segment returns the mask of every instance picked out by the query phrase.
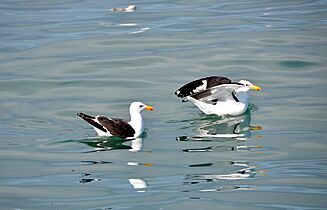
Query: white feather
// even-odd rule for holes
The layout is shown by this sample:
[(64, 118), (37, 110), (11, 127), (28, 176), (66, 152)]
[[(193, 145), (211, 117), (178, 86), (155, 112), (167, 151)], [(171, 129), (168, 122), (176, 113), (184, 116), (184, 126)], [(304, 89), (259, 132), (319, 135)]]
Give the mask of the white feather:
[(203, 85), (199, 86), (192, 91), (195, 93), (200, 92), (206, 90), (207, 88), (207, 80), (202, 80)]

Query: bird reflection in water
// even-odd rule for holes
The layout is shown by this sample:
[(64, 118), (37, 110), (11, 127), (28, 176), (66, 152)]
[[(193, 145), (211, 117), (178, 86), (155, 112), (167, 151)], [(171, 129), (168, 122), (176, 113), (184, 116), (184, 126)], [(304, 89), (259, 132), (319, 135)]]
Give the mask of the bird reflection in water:
[[(220, 118), (222, 117), (211, 116), (207, 116), (203, 119), (195, 120), (190, 123), (190, 128), (195, 127), (196, 134), (192, 136), (185, 136), (177, 137), (176, 140), (181, 141), (197, 141), (202, 145), (194, 148), (186, 148), (181, 151), (190, 153), (197, 152), (248, 152), (254, 150), (262, 150), (263, 146), (251, 145), (246, 145), (247, 140), (252, 137), (253, 139), (253, 134), (256, 131), (262, 130), (261, 126), (251, 126), (251, 111), (249, 111), (244, 114), (239, 116)], [(194, 169), (200, 167), (218, 167), (213, 169), (213, 171), (206, 173), (195, 173), (186, 175), (184, 184), (189, 184), (191, 185), (209, 182), (217, 182), (223, 180), (241, 180), (254, 178), (258, 172), (255, 167), (250, 162), (241, 160), (239, 161), (221, 161), (189, 165), (189, 167)], [(244, 190), (252, 189), (247, 186), (240, 186), (234, 185), (220, 186), (216, 188), (208, 188), (203, 184), (204, 188), (199, 190), (204, 192), (217, 191)], [(214, 145), (205, 145), (209, 143)], [(255, 137), (261, 137), (259, 136), (254, 136)]]
[(199, 164), (191, 165), (188, 167), (195, 167), (222, 166), (226, 167), (228, 166), (240, 168), (230, 173), (220, 174), (206, 174), (188, 175), (186, 179), (191, 179), (193, 183), (195, 179), (196, 180), (204, 180), (208, 182), (212, 181), (223, 180), (236, 180), (254, 178), (255, 174), (257, 173), (255, 169), (256, 167), (245, 161), (220, 161), (215, 163), (211, 163)]
[(197, 148), (183, 149), (184, 152), (206, 152), (219, 151), (223, 152), (226, 151), (248, 151), (262, 149), (264, 148), (262, 146), (254, 145), (239, 145), (231, 146), (227, 145), (223, 145), (221, 146), (212, 146), (200, 148)]
[(132, 139), (124, 139), (117, 137), (102, 137), (100, 138), (94, 138), (82, 140), (79, 142), (94, 148), (93, 150), (85, 152), (86, 153), (115, 150), (127, 150), (131, 152), (138, 152), (142, 150), (143, 144), (143, 139), (140, 137)]
[[(142, 150), (143, 146), (143, 140), (144, 136), (132, 139), (124, 139), (116, 137), (108, 137), (94, 138), (82, 140), (79, 142), (94, 148), (93, 150), (85, 152), (86, 153), (115, 150), (127, 150), (131, 152), (138, 152)], [(137, 178), (131, 178), (127, 180), (137, 192), (145, 192), (145, 188), (147, 188), (147, 184), (143, 179)], [(91, 174), (84, 173), (81, 177), (79, 181), (80, 183), (84, 184), (97, 181), (101, 181), (101, 179), (95, 178), (91, 178)], [(109, 164), (107, 163), (113, 164), (113, 162), (107, 161), (95, 161), (82, 161), (83, 165)], [(153, 164), (148, 163), (128, 162), (127, 163), (128, 166), (153, 166)]]
[[(183, 136), (177, 137), (176, 140), (181, 141), (196, 141), (215, 142), (219, 141), (224, 142), (229, 142), (229, 144), (223, 145), (217, 145), (204, 147), (192, 148), (183, 149), (182, 151), (187, 152), (214, 152), (236, 151), (236, 152), (243, 151), (262, 150), (263, 146), (251, 145), (240, 145), (237, 141), (243, 141), (247, 140), (252, 136), (252, 132), (255, 131), (262, 130), (261, 126), (251, 126), (251, 114), (252, 113), (248, 112), (240, 116), (222, 118), (213, 117), (209, 117), (201, 120), (193, 121), (192, 124), (195, 124), (197, 134), (191, 137)], [(258, 138), (262, 136), (254, 136)], [(236, 143), (232, 142), (236, 140)]]
[(93, 178), (89, 177), (92, 175), (88, 173), (85, 173), (81, 176), (81, 180), (80, 178), (79, 183), (83, 184), (88, 183), (99, 181), (102, 179), (97, 178)]
[[(227, 180), (240, 180), (251, 179), (255, 177), (258, 172), (255, 166), (251, 165), (250, 162), (244, 161), (220, 161), (213, 163), (208, 163), (189, 165), (189, 167), (210, 167), (215, 166), (220, 168), (222, 170), (219, 172), (203, 174), (192, 174), (186, 175), (184, 184), (191, 185), (200, 184), (202, 183), (203, 188), (198, 190), (201, 192), (213, 192), (224, 191), (245, 190), (253, 190), (252, 186), (240, 185), (236, 185), (232, 184), (233, 182), (230, 183), (231, 185), (212, 187), (214, 185), (207, 186), (203, 183), (212, 182), (217, 182)], [(237, 168), (235, 171), (235, 169), (231, 171), (230, 168)], [(220, 182), (225, 184), (227, 182)], [(230, 172), (225, 172), (229, 170)]]
[(186, 136), (180, 136), (175, 139), (179, 141), (184, 141), (208, 140), (206, 141), (221, 139), (219, 140), (226, 139), (246, 140), (252, 136), (252, 131), (263, 130), (261, 126), (250, 126), (251, 120), (251, 114), (248, 110), (248, 112), (242, 115), (238, 116), (233, 116), (221, 118), (216, 116), (207, 116), (203, 119), (193, 121), (190, 123), (192, 127), (196, 127), (195, 132), (196, 130), (196, 135), (190, 137)]

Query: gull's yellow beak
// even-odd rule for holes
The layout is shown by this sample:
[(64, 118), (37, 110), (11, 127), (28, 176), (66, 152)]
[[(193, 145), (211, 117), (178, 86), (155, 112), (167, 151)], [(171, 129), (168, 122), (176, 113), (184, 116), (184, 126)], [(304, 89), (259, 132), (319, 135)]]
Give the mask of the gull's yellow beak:
[(151, 106), (145, 106), (145, 108), (143, 109), (150, 111), (154, 111), (154, 108)]
[(249, 88), (252, 90), (261, 91), (261, 87), (259, 86), (254, 85)]

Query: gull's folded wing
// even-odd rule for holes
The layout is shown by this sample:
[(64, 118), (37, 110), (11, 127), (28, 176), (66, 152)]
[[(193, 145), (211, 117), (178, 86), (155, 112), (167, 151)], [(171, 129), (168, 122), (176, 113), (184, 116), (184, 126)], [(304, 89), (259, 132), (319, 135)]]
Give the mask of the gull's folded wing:
[(196, 93), (190, 96), (198, 100), (208, 103), (217, 102), (217, 101), (224, 102), (231, 100), (236, 101), (238, 101), (237, 97), (235, 96), (234, 91), (243, 85), (236, 83), (233, 83), (229, 84), (224, 84), (212, 87), (199, 93)]

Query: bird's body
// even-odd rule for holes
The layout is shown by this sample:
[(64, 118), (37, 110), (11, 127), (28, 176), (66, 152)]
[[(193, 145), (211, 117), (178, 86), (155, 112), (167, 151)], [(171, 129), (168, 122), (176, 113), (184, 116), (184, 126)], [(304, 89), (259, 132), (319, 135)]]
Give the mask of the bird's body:
[(215, 104), (207, 103), (195, 99), (189, 96), (188, 97), (189, 101), (193, 102), (202, 112), (209, 115), (210, 114), (215, 114), (219, 116), (228, 115), (236, 116), (244, 113), (249, 105), (242, 103), (233, 101), (221, 102), (216, 102)]
[(185, 85), (178, 89), (175, 93), (178, 97), (184, 98), (183, 101), (190, 101), (194, 103), (203, 113), (208, 114), (215, 114), (219, 116), (228, 115), (235, 116), (243, 114), (247, 110), (249, 102), (250, 96), (248, 93), (249, 90), (261, 90), (260, 86), (256, 86), (249, 82), (245, 80), (241, 80), (238, 82), (233, 82), (229, 79), (225, 77), (211, 76), (193, 81)]
[(94, 117), (87, 115), (83, 113), (77, 113), (77, 115), (87, 122), (92, 125), (95, 131), (97, 132), (98, 136), (115, 136), (123, 138), (134, 138), (138, 137), (142, 134), (144, 130), (142, 117), (141, 112), (145, 110), (153, 111), (155, 109), (151, 106), (148, 106), (140, 102), (133, 102), (130, 106), (130, 115), (131, 119), (128, 122), (122, 119), (116, 118), (111, 118), (99, 115)]

